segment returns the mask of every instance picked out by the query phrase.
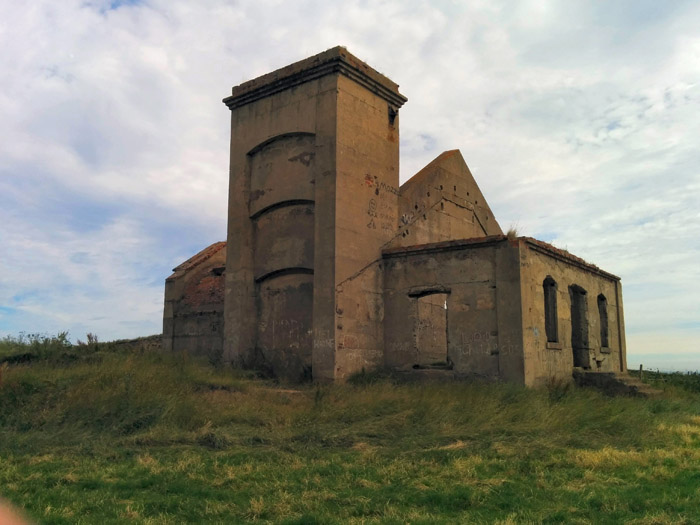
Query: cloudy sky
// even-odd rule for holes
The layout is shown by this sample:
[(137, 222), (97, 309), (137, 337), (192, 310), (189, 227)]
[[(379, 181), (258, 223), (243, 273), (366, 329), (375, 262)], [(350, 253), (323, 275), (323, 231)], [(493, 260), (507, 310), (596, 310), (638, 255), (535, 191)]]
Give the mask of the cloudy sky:
[(556, 244), (623, 278), (630, 367), (700, 368), (700, 2), (666, 0), (560, 1), (412, 1), (150, 0), (0, 1), (0, 335), (68, 330), (73, 340), (93, 331), (103, 340), (159, 333), (161, 327), (164, 279), (176, 265), (212, 242), (225, 239), (229, 112), (221, 102), (234, 85), (339, 44), (400, 84), (409, 101), (401, 111), (401, 176), (402, 182), (443, 151), (459, 147), (504, 229), (516, 224), (520, 232)]

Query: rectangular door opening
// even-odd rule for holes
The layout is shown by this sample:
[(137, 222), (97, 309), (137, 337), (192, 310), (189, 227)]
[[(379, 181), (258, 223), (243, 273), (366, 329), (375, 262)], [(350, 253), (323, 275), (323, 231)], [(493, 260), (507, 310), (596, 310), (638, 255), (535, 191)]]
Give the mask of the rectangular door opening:
[(416, 350), (414, 368), (449, 368), (449, 364), (447, 352), (448, 347), (447, 324), (447, 293), (439, 292), (426, 294), (416, 298), (416, 310), (415, 340)]

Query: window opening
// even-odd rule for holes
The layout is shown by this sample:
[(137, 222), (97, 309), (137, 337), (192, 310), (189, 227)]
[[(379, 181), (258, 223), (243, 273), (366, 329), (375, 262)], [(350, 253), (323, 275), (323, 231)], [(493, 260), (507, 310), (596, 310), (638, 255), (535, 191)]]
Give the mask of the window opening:
[(608, 315), (607, 308), (607, 301), (604, 295), (600, 294), (597, 299), (599, 316), (600, 326), (600, 341), (601, 347), (606, 348), (609, 346)]
[(558, 324), (557, 301), (557, 284), (551, 276), (547, 276), (543, 283), (545, 319), (545, 330), (548, 342), (558, 343)]
[(577, 285), (573, 285), (569, 287), (571, 302), (572, 343), (574, 367), (590, 368), (589, 341), (588, 330), (587, 294), (586, 290)]

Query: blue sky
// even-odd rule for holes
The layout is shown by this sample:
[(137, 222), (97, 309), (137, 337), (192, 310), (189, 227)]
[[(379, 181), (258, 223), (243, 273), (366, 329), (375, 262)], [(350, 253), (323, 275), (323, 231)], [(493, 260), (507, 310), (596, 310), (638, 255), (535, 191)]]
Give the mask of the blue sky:
[(0, 4), (0, 74), (3, 79), (0, 110), (0, 335), (68, 330), (74, 340), (92, 331), (105, 340), (160, 332), (164, 281), (172, 268), (206, 245), (225, 238), (229, 127), (229, 112), (221, 102), (232, 86), (340, 43), (399, 84), (409, 101), (401, 111), (401, 176), (404, 181), (443, 151), (459, 147), (504, 229), (515, 224), (521, 232), (554, 243), (623, 278), (629, 362), (631, 366), (700, 368), (700, 48), (700, 3), (688, 1), (543, 2), (316, 1), (72, 1), (52, 2), (37, 0), (30, 5), (8, 2)]

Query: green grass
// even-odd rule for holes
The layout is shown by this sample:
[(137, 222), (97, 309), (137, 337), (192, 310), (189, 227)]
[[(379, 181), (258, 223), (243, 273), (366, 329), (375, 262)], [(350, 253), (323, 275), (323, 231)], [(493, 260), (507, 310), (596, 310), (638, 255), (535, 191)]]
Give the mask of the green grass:
[[(665, 389), (670, 388), (676, 391), (680, 389), (696, 393), (700, 393), (700, 372), (662, 372), (658, 371), (644, 370), (642, 377), (644, 381), (657, 388)], [(630, 376), (639, 377), (639, 371), (631, 371)]]
[(32, 359), (49, 358), (55, 358), (65, 353), (71, 353), (73, 347), (69, 341), (67, 332), (62, 332), (55, 336), (47, 335), (38, 333), (30, 334), (21, 333), (18, 337), (8, 336), (0, 340), (0, 363), (7, 362), (13, 363), (18, 362), (24, 362)]
[[(655, 399), (609, 398), (589, 390), (550, 391), (481, 384), (403, 384), (368, 374), (349, 385), (288, 387), (242, 372), (181, 357), (121, 350), (103, 344), (66, 348), (61, 345), (27, 361), (4, 364), (0, 386), (0, 494), (40, 523), (299, 523), (700, 523), (700, 394), (669, 385), (663, 397)], [(5, 351), (0, 343), (0, 356), (19, 355), (21, 350)]]

